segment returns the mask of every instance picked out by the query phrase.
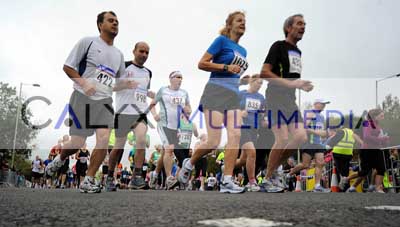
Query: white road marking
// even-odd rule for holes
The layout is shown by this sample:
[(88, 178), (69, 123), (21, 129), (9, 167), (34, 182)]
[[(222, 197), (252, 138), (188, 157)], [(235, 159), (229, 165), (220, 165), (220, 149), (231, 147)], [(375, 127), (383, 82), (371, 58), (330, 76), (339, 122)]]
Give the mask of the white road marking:
[(365, 207), (366, 209), (373, 210), (389, 210), (400, 211), (400, 206), (372, 206), (370, 207)]
[(255, 219), (243, 217), (242, 217), (237, 218), (223, 219), (207, 220), (199, 221), (198, 223), (200, 224), (219, 227), (265, 227), (284, 226), (292, 226), (292, 223), (282, 222), (276, 222), (268, 220), (262, 219)]

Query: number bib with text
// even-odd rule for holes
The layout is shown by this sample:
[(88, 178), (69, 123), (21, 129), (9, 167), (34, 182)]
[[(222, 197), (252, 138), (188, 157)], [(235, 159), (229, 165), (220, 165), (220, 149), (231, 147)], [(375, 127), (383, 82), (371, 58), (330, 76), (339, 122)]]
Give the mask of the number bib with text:
[(289, 50), (288, 53), (290, 67), (289, 69), (289, 73), (296, 73), (301, 74), (302, 69), (301, 54), (296, 51)]

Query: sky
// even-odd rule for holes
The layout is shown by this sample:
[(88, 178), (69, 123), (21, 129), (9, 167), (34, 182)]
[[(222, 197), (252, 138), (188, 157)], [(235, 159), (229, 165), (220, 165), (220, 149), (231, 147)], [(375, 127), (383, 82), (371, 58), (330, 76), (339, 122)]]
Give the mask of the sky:
[[(210, 73), (197, 70), (197, 63), (221, 29), (228, 14), (239, 9), (246, 12), (246, 31), (239, 44), (247, 49), (249, 65), (246, 74), (259, 73), (270, 47), (275, 41), (284, 39), (282, 28), (283, 22), (288, 16), (298, 13), (302, 13), (307, 24), (304, 39), (297, 44), (302, 51), (303, 78), (312, 81), (315, 88), (311, 93), (301, 93), (301, 104), (310, 103), (316, 98), (328, 99), (332, 103), (326, 108), (339, 110), (345, 113), (352, 110), (356, 113), (375, 107), (375, 80), (400, 73), (399, 61), (400, 57), (399, 27), (397, 17), (400, 1), (394, 0), (370, 0), (334, 1), (312, 0), (306, 1), (284, 0), (279, 1), (261, 0), (246, 1), (236, 0), (224, 0), (180, 1), (176, 0), (154, 1), (97, 1), (93, 0), (81, 1), (75, 0), (61, 1), (16, 1), (3, 2), (0, 12), (4, 19), (0, 44), (0, 80), (18, 88), (20, 83), (38, 83), (42, 87), (23, 86), (23, 97), (43, 96), (51, 100), (51, 106), (41, 102), (32, 103), (30, 107), (34, 115), (33, 120), (39, 124), (52, 119), (50, 126), (42, 130), (36, 140), (34, 153), (45, 158), (48, 151), (62, 135), (67, 134), (69, 129), (64, 126), (55, 130), (55, 125), (72, 92), (72, 81), (62, 72), (62, 67), (71, 49), (80, 38), (87, 36), (98, 36), (96, 21), (97, 13), (110, 9), (116, 13), (120, 22), (119, 33), (115, 40), (115, 46), (123, 52), (126, 60), (131, 60), (133, 45), (139, 41), (146, 41), (150, 47), (150, 56), (145, 65), (153, 71), (152, 90), (156, 92), (160, 87), (168, 84), (168, 75), (171, 71), (180, 70), (184, 75), (182, 88), (188, 91), (193, 108), (197, 106)], [(379, 82), (379, 102), (383, 100), (384, 96), (390, 93), (399, 97), (400, 77)], [(156, 131), (150, 129), (152, 147), (160, 141)], [(88, 147), (94, 147), (94, 138), (88, 138)], [(260, 91), (263, 95), (267, 83), (265, 83)]]

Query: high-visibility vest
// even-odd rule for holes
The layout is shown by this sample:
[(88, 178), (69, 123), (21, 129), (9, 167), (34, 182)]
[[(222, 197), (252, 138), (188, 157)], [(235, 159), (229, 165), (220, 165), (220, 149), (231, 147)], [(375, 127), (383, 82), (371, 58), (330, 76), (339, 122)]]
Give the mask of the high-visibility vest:
[(337, 154), (348, 155), (353, 155), (353, 150), (355, 141), (353, 137), (354, 132), (352, 130), (345, 128), (343, 129), (344, 135), (340, 142), (333, 148), (333, 153)]

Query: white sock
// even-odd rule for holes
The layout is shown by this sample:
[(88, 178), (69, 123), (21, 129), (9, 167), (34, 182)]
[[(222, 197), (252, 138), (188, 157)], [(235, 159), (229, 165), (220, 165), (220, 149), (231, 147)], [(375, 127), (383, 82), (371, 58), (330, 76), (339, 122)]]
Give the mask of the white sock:
[(87, 178), (88, 181), (93, 182), (94, 180), (92, 176), (85, 176), (85, 181)]
[(224, 175), (223, 183), (224, 182), (225, 183), (233, 181), (232, 180), (232, 176), (230, 175)]
[(191, 163), (189, 159), (188, 163), (187, 161), (185, 167), (188, 169), (192, 170), (193, 169), (193, 165)]
[(315, 189), (316, 188), (320, 187), (320, 183), (316, 183), (315, 185)]
[(355, 188), (356, 187), (352, 186), (351, 185), (350, 190), (354, 190)]

